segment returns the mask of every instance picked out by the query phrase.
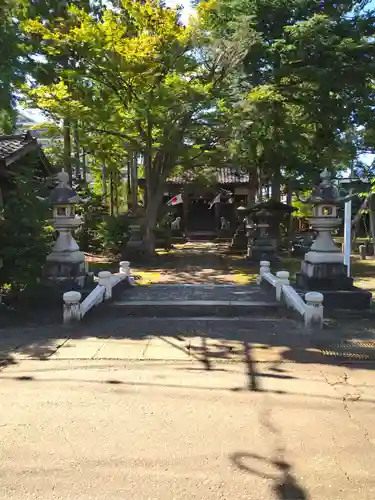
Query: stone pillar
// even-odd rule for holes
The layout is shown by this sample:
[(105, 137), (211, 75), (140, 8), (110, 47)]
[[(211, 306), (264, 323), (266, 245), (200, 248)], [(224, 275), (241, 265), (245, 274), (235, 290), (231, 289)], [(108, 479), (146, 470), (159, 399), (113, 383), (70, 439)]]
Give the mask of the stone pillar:
[(105, 291), (104, 300), (108, 300), (112, 298), (112, 286), (111, 279), (112, 273), (108, 271), (102, 271), (98, 273), (98, 284), (103, 286), (105, 287)]
[(70, 323), (74, 321), (77, 321), (81, 319), (80, 303), (81, 297), (81, 293), (76, 291), (70, 291), (63, 294), (64, 307), (63, 312), (63, 323)]

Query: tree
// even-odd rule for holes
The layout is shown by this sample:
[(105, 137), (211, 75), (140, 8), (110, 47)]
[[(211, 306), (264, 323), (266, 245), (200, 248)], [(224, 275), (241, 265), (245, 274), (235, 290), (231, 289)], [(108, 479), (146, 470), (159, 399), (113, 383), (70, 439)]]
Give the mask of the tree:
[(10, 134), (13, 130), (16, 116), (16, 111), (15, 109), (16, 101), (14, 93), (17, 87), (23, 80), (24, 75), (23, 66), (20, 56), (24, 54), (21, 42), (19, 36), (17, 23), (13, 16), (14, 1), (10, 0), (4, 0), (0, 7), (0, 42), (2, 48), (0, 58), (0, 133)]
[(232, 147), (240, 162), (249, 161), (255, 175), (268, 177), (272, 174), (312, 179), (324, 165), (338, 167), (354, 158), (358, 152), (354, 142), (347, 141), (348, 131), (362, 127), (366, 129), (373, 125), (373, 106), (374, 45), (373, 35), (374, 11), (363, 11), (364, 2), (348, 0), (341, 2), (310, 0), (218, 0), (199, 3), (200, 15), (204, 28), (212, 34), (213, 40), (238, 40), (248, 48), (236, 71), (235, 90), (226, 97), (226, 120), (232, 127)]
[[(19, 37), (22, 42), (24, 57), (24, 67), (27, 72), (29, 81), (41, 83), (48, 85), (56, 81), (61, 70), (69, 71), (74, 62), (70, 55), (69, 48), (55, 53), (50, 52), (47, 58), (39, 49), (41, 39), (37, 33), (23, 31)], [(69, 5), (78, 6), (84, 11), (96, 19), (100, 17), (101, 13), (101, 0), (70, 0), (69, 2), (65, 0), (45, 0), (42, 2), (31, 2), (28, 0), (18, 0), (14, 2), (13, 14), (17, 20), (24, 22), (39, 22), (48, 27), (53, 26), (56, 19), (64, 22), (69, 23)], [(64, 116), (54, 116), (52, 113), (51, 118), (63, 119), (63, 141), (64, 147), (63, 164), (70, 177), (70, 182), (72, 182), (73, 172), (73, 165), (77, 168), (76, 162), (72, 158), (72, 123)]]
[(24, 23), (23, 27), (26, 34), (40, 37), (42, 52), (47, 58), (69, 53), (71, 63), (69, 69), (61, 67), (57, 69), (54, 83), (40, 84), (28, 89), (29, 96), (38, 107), (68, 119), (79, 119), (85, 134), (104, 135), (122, 139), (124, 149), (139, 151), (143, 155), (145, 176), (147, 188), (147, 205), (144, 226), (144, 238), (149, 253), (154, 251), (153, 231), (156, 224), (158, 211), (163, 195), (165, 181), (173, 169), (192, 147), (184, 140), (187, 133), (210, 106), (213, 95), (216, 73), (206, 69), (195, 57), (192, 30), (179, 24), (176, 10), (164, 8), (158, 0), (138, 2), (122, 0), (121, 7), (114, 10), (107, 8), (100, 19), (95, 19), (86, 12), (75, 7), (69, 7), (67, 19), (57, 19), (47, 26), (38, 20), (30, 20)]

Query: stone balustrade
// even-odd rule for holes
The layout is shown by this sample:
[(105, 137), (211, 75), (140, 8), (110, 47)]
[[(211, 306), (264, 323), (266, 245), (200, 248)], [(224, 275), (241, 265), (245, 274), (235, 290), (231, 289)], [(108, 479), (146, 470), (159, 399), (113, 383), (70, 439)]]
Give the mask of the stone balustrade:
[(116, 275), (108, 271), (102, 271), (98, 273), (98, 277), (93, 280), (98, 283), (98, 284), (85, 299), (81, 302), (82, 294), (77, 291), (69, 291), (63, 294), (63, 300), (64, 304), (63, 311), (63, 322), (68, 323), (81, 320), (87, 313), (90, 310), (97, 305), (112, 298), (112, 293), (114, 286), (121, 282), (126, 280), (130, 285), (134, 285), (134, 280), (131, 275), (130, 266), (130, 262), (126, 261), (122, 261), (120, 264), (119, 271)]
[(324, 295), (318, 292), (309, 292), (304, 295), (304, 301), (301, 296), (290, 284), (289, 278), (290, 276), (288, 271), (278, 271), (275, 276), (271, 273), (269, 261), (260, 261), (260, 273), (257, 281), (259, 284), (266, 283), (274, 288), (277, 301), (285, 303), (286, 306), (291, 308), (303, 317), (306, 328), (312, 328), (321, 329), (323, 326), (323, 305)]

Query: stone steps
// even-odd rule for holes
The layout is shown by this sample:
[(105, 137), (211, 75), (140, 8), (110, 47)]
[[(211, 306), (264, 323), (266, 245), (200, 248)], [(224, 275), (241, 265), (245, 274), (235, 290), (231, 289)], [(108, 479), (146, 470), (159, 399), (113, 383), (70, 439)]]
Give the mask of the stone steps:
[(300, 322), (290, 318), (253, 316), (249, 317), (194, 316), (164, 317), (133, 317), (124, 315), (107, 318), (100, 314), (95, 318), (89, 316), (81, 322), (68, 328), (71, 337), (127, 338), (136, 340), (153, 336), (181, 337), (202, 336), (224, 338), (241, 341), (246, 340), (250, 342), (262, 343), (271, 345), (275, 343), (279, 344), (282, 339), (285, 344), (294, 337), (304, 341), (309, 337), (303, 334)]
[[(190, 285), (162, 285), (140, 286), (125, 290), (113, 301), (105, 306), (108, 316), (129, 316), (154, 318), (181, 317), (229, 317), (233, 318), (254, 316), (263, 317), (275, 317), (281, 313), (279, 303), (272, 299), (266, 292), (255, 285), (238, 286), (234, 285), (218, 285), (192, 284)], [(102, 308), (101, 314), (105, 313)]]
[(278, 303), (273, 303), (258, 301), (238, 301), (234, 302), (228, 301), (200, 300), (172, 301), (146, 301), (131, 301), (115, 301), (108, 306), (110, 314), (130, 316), (145, 317), (205, 317), (209, 316), (222, 317), (244, 317), (263, 314), (268, 315), (278, 315), (280, 309)]

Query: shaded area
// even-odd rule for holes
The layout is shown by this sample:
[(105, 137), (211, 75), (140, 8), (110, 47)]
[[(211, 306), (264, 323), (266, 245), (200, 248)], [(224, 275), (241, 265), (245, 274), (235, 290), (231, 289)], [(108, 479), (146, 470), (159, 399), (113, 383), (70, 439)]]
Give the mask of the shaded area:
[[(38, 328), (14, 329), (6, 329), (0, 332), (0, 368), (23, 359), (49, 360), (56, 353), (64, 353), (63, 359), (69, 359), (70, 353), (86, 342), (90, 345), (91, 355), (82, 354), (82, 359), (109, 359), (103, 348), (111, 340), (126, 357), (128, 347), (130, 360), (133, 356), (135, 345), (147, 345), (151, 338), (159, 339), (159, 350), (164, 344), (170, 353), (182, 354), (168, 359), (183, 359), (200, 362), (205, 371), (223, 370), (224, 364), (233, 362), (245, 364), (248, 378), (248, 390), (259, 391), (259, 379), (266, 378), (285, 379), (289, 377), (285, 370), (285, 362), (295, 362), (303, 364), (333, 365), (372, 370), (375, 366), (374, 360), (344, 359), (323, 355), (319, 348), (323, 342), (339, 342), (348, 331), (352, 331), (351, 337), (371, 338), (372, 332), (357, 330), (356, 334), (349, 326), (345, 331), (341, 329), (329, 329), (322, 334), (304, 335), (300, 323), (287, 318), (236, 318), (200, 319), (111, 317), (98, 311), (84, 321), (70, 326), (57, 325), (53, 327), (46, 326)], [(272, 363), (272, 369), (266, 374), (261, 373), (258, 361), (266, 361)], [(115, 359), (120, 358), (113, 346), (112, 351), (115, 355)], [(74, 353), (73, 358), (77, 360), (80, 356)], [(147, 351), (145, 359), (149, 359)]]
[[(292, 465), (284, 460), (271, 460), (253, 453), (241, 452), (232, 455), (230, 458), (233, 464), (239, 469), (247, 473), (272, 481), (272, 490), (277, 500), (308, 500), (311, 498), (301, 484), (299, 484), (294, 475)], [(268, 473), (261, 470), (265, 463), (272, 472)]]

